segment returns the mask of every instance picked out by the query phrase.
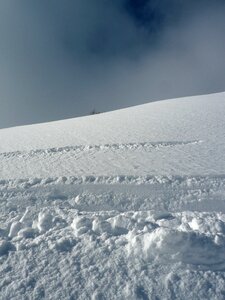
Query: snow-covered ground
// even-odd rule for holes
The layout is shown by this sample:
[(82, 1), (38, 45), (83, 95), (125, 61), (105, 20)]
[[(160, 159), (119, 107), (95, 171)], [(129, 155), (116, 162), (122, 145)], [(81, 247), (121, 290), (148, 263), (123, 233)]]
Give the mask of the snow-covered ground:
[(225, 103), (225, 93), (162, 101), (97, 115), (49, 123), (18, 127), (0, 130), (0, 299), (7, 299), (202, 299), (225, 299)]

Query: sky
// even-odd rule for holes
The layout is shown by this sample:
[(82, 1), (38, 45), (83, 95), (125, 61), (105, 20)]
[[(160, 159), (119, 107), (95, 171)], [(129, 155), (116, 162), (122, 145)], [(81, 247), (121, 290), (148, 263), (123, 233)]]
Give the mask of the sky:
[(220, 0), (82, 0), (0, 0), (0, 128), (36, 123), (88, 115), (93, 109), (102, 112), (169, 98), (225, 91), (225, 1)]

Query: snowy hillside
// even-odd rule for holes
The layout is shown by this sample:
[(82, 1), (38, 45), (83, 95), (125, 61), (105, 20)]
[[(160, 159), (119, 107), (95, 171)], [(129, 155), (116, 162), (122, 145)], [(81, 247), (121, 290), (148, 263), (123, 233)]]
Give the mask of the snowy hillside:
[(0, 299), (225, 299), (225, 117), (225, 93), (192, 97), (157, 102), (97, 115), (48, 123), (4, 129), (0, 131)]

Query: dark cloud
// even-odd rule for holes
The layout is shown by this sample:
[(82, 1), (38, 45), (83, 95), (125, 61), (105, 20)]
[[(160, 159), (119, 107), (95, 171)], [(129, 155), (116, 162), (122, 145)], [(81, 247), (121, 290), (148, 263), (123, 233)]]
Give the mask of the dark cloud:
[(0, 127), (53, 120), (87, 114), (94, 108), (104, 111), (164, 98), (225, 90), (225, 42), (224, 38), (225, 18), (225, 1), (193, 0), (186, 1), (178, 0), (76, 0), (41, 0), (37, 1), (23, 0), (2, 0), (0, 6)]

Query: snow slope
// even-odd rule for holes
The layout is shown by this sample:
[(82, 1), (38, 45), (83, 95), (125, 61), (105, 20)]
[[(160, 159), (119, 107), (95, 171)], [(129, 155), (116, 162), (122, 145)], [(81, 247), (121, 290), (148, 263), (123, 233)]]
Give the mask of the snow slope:
[(4, 129), (0, 130), (0, 294), (2, 299), (225, 299), (225, 117), (225, 93), (162, 101), (97, 115), (48, 123)]
[(225, 108), (225, 93), (157, 102), (98, 115), (55, 122), (0, 130), (0, 178), (19, 178), (56, 176), (89, 175), (147, 175), (151, 174), (176, 175), (213, 175), (224, 174), (225, 162), (223, 155), (225, 149), (224, 136), (225, 120), (224, 116)]

